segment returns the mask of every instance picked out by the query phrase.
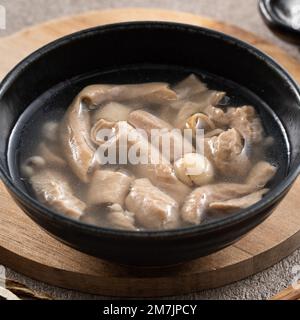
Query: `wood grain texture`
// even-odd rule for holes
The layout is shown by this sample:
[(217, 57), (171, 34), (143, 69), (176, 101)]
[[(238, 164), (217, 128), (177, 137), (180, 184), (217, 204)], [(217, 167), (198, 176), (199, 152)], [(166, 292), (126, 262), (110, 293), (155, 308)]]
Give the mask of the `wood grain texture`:
[[(152, 297), (182, 294), (225, 285), (254, 274), (272, 265), (288, 255), (300, 246), (300, 199), (298, 195), (300, 190), (300, 180), (298, 180), (286, 198), (270, 218), (236, 244), (212, 255), (175, 267), (154, 269), (125, 267), (111, 264), (81, 253), (62, 244), (43, 231), (24, 214), (14, 203), (2, 185), (0, 187), (0, 263), (32, 278), (58, 286), (101, 295), (134, 297), (135, 296)], [(253, 34), (232, 26), (209, 19), (185, 13), (151, 9), (120, 9), (98, 12), (91, 12), (77, 16), (56, 20), (30, 28), (6, 38), (0, 39), (0, 53), (3, 58), (0, 62), (0, 77), (2, 77), (21, 59), (43, 45), (62, 36), (79, 30), (104, 24), (125, 21), (148, 20), (173, 21), (203, 26), (227, 33), (254, 45), (268, 54), (280, 63), (300, 82), (300, 64), (294, 59), (280, 49)]]

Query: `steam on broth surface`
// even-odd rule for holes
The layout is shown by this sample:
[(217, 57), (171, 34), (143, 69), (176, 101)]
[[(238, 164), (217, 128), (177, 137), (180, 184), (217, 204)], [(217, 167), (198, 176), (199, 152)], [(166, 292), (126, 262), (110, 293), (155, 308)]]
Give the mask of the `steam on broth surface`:
[[(27, 159), (21, 163), (21, 174), (31, 186), (38, 200), (59, 213), (94, 224), (106, 227), (136, 231), (143, 230), (165, 230), (200, 224), (208, 218), (229, 215), (258, 202), (269, 190), (266, 186), (276, 173), (277, 167), (267, 161), (266, 152), (273, 142), (265, 133), (260, 117), (252, 106), (230, 106), (225, 92), (211, 90), (193, 74), (174, 86), (165, 83), (150, 83), (131, 85), (94, 85), (84, 88), (76, 97), (60, 121), (48, 121), (42, 125), (40, 141)], [(198, 129), (204, 130), (203, 150), (199, 151), (196, 147)], [(131, 160), (124, 164), (121, 154), (124, 150), (128, 161), (133, 149), (135, 158), (144, 160), (134, 164)], [(103, 163), (103, 155), (116, 154), (116, 163)], [(189, 128), (192, 139), (185, 139), (184, 130)], [(158, 129), (161, 134), (154, 144), (153, 138)], [(170, 149), (163, 142), (163, 137), (168, 137)]]

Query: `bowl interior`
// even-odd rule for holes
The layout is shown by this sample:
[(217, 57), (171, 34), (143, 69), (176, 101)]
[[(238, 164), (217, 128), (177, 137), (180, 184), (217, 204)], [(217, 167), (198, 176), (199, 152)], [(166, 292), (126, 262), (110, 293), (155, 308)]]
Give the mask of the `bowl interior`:
[[(230, 106), (253, 105), (259, 113), (263, 121), (265, 129), (266, 135), (273, 137), (276, 142), (267, 152), (267, 159), (279, 168), (276, 176), (269, 187), (277, 185), (285, 176), (288, 170), (289, 162), (289, 143), (284, 128), (274, 112), (260, 99), (255, 95), (245, 88), (237, 84), (214, 75), (208, 74), (203, 71), (194, 69), (190, 70), (178, 66), (144, 65), (125, 67), (121, 69), (99, 72), (75, 78), (59, 84), (49, 90), (39, 97), (26, 109), (18, 120), (9, 139), (8, 156), (8, 162), (10, 174), (13, 179), (14, 183), (34, 197), (30, 185), (21, 178), (20, 165), (25, 162), (28, 157), (32, 156), (32, 152), (40, 141), (39, 139), (40, 125), (46, 121), (53, 119), (59, 121), (62, 117), (75, 96), (87, 85), (98, 83), (136, 83), (152, 81), (165, 81), (172, 84), (176, 83), (192, 73), (197, 75), (208, 84), (209, 88), (222, 91), (226, 91), (227, 95), (230, 99), (228, 102)], [(210, 222), (209, 218), (206, 222)]]

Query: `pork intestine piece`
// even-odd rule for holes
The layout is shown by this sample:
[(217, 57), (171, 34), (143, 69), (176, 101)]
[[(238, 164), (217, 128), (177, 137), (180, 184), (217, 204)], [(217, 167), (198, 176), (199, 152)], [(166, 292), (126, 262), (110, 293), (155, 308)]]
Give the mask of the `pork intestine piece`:
[(60, 126), (60, 136), (62, 152), (72, 171), (82, 182), (87, 183), (90, 181), (89, 173), (93, 165), (93, 160), (95, 149), (89, 135), (91, 128), (89, 111), (86, 105), (82, 100), (81, 93), (75, 99), (68, 109)]
[(228, 128), (230, 121), (229, 116), (228, 118), (228, 114), (225, 109), (224, 111), (222, 108), (211, 105), (209, 105), (203, 112), (207, 115), (212, 122), (218, 127), (224, 129)]
[(196, 100), (189, 101), (177, 102), (179, 110), (174, 122), (174, 127), (182, 129), (185, 127), (186, 123), (190, 117), (197, 113), (204, 112), (208, 107), (212, 105), (216, 105), (222, 100), (226, 93), (210, 90), (206, 90), (198, 95)]
[(182, 220), (191, 224), (199, 224), (201, 223), (208, 208), (211, 203), (229, 200), (243, 197), (264, 188), (267, 183), (276, 175), (277, 168), (267, 162), (263, 161), (254, 166), (244, 184), (228, 183), (220, 183), (201, 187), (196, 189), (186, 198), (181, 211)]
[(247, 185), (230, 183), (218, 183), (220, 184), (210, 185), (204, 186), (196, 189), (187, 197), (184, 203), (181, 211), (182, 219), (186, 222), (192, 224), (199, 224), (203, 221), (204, 215), (208, 208), (210, 203), (220, 201), (241, 197), (246, 195), (252, 192), (253, 188)]
[(233, 212), (237, 210), (244, 209), (249, 207), (260, 201), (265, 194), (270, 190), (266, 188), (255, 192), (254, 192), (250, 194), (243, 197), (237, 198), (232, 199), (224, 201), (214, 202), (209, 205), (209, 209), (212, 210), (226, 212)]
[(208, 116), (203, 113), (197, 113), (187, 119), (185, 127), (187, 128), (185, 129), (191, 129), (193, 132), (193, 137), (195, 137), (198, 135), (198, 131), (196, 130), (203, 130), (204, 134), (206, 134), (212, 131), (216, 131), (216, 127), (214, 123)]
[(140, 225), (148, 229), (159, 230), (171, 229), (174, 228), (179, 227), (179, 218), (178, 205), (176, 201), (156, 187), (147, 179), (136, 179), (133, 184), (130, 192), (126, 200), (126, 207), (129, 211), (134, 213), (137, 221)]
[(229, 108), (227, 114), (228, 119), (231, 127), (237, 129), (242, 135), (245, 140), (249, 145), (256, 144), (262, 142), (264, 135), (264, 130), (260, 119), (257, 114), (256, 110), (251, 106), (242, 106), (244, 107), (233, 108)]
[(39, 201), (49, 206), (59, 213), (64, 214), (72, 218), (79, 219), (83, 213), (86, 208), (86, 204), (75, 196), (70, 183), (67, 176), (61, 172), (57, 170), (53, 169), (43, 169), (30, 177), (29, 181)]
[(187, 99), (193, 96), (194, 95), (201, 93), (204, 91), (208, 90), (206, 84), (201, 81), (196, 75), (192, 74), (186, 78), (185, 79), (174, 86), (173, 89), (177, 94), (178, 95), (178, 99)]
[(137, 176), (142, 176), (149, 179), (154, 185), (163, 191), (174, 199), (180, 204), (184, 201), (185, 197), (191, 192), (190, 188), (179, 180), (176, 176), (172, 165), (162, 164), (152, 164), (146, 165), (140, 164), (142, 165), (135, 166), (134, 171)]
[(272, 165), (269, 163), (265, 161), (260, 161), (254, 165), (250, 171), (245, 183), (252, 186), (257, 189), (263, 188), (266, 184), (269, 181), (273, 178), (277, 171), (277, 167)]
[[(183, 129), (188, 118), (196, 113), (203, 112), (207, 106), (211, 104), (216, 105), (221, 101), (225, 94), (224, 92), (219, 92), (211, 90), (208, 90), (207, 86), (196, 76), (192, 74), (179, 83), (172, 88), (176, 93), (178, 98), (177, 100), (168, 104), (162, 106), (160, 114), (161, 118), (169, 121), (173, 125), (178, 128)], [(177, 116), (177, 111), (179, 113)]]
[[(117, 126), (117, 122), (113, 121), (108, 121), (104, 119), (99, 119), (93, 126), (91, 129), (90, 136), (92, 142), (96, 145), (101, 145), (105, 143), (107, 140), (105, 139), (111, 136), (111, 138), (117, 134), (116, 130)], [(102, 137), (104, 136), (100, 135), (101, 131), (101, 130), (106, 130), (111, 133), (109, 136)], [(123, 122), (121, 123), (125, 123), (127, 122)]]
[[(194, 151), (194, 148), (191, 141), (190, 143), (187, 139), (183, 139), (183, 135), (180, 131), (175, 129), (172, 125), (165, 121), (148, 112), (141, 110), (136, 110), (138, 111), (131, 112), (128, 118), (128, 122), (132, 125), (137, 129), (141, 129), (145, 131), (148, 137), (149, 142), (151, 143), (151, 139), (157, 138), (157, 145), (155, 145), (164, 156), (165, 156), (172, 162), (182, 156), (185, 151), (190, 153)], [(169, 144), (166, 146), (164, 145), (163, 140), (169, 141)], [(155, 137), (154, 130), (160, 130)]]
[(83, 101), (84, 101), (89, 105), (90, 109), (94, 109), (105, 103), (112, 102), (124, 102), (129, 101), (134, 104), (135, 102), (141, 105), (154, 104), (162, 104), (177, 100), (177, 96), (175, 92), (168, 87), (170, 86), (166, 83), (151, 83), (138, 84), (126, 85), (92, 85), (87, 87), (83, 89), (79, 95)]
[(122, 172), (116, 172), (108, 170), (98, 170), (93, 173), (87, 195), (87, 203), (92, 206), (100, 205), (105, 204), (118, 204), (123, 207), (127, 194), (129, 193), (130, 186), (134, 178)]
[(129, 123), (136, 128), (145, 130), (148, 136), (152, 135), (151, 134), (151, 130), (156, 129), (160, 130), (165, 129), (169, 131), (173, 129), (173, 126), (167, 122), (146, 111), (142, 110), (138, 110), (130, 113), (128, 120)]
[(213, 137), (219, 136), (220, 134), (224, 132), (224, 130), (220, 129), (215, 129), (211, 131), (210, 131), (204, 135), (205, 140), (206, 139), (209, 139)]
[(239, 176), (243, 177), (243, 176), (247, 175), (251, 167), (251, 163), (248, 157), (247, 152), (247, 147), (244, 143), (244, 140), (240, 133), (235, 129), (230, 129), (216, 136), (209, 138), (205, 138), (204, 143), (204, 153), (207, 158), (212, 162), (221, 175), (226, 177)]
[(114, 204), (108, 207), (109, 211), (107, 215), (107, 221), (109, 225), (110, 226), (118, 229), (125, 230), (138, 231), (138, 229), (135, 225), (135, 214), (126, 210), (125, 210), (118, 204)]
[(102, 119), (103, 120), (112, 122), (121, 121), (127, 121), (129, 115), (135, 108), (116, 102), (109, 102), (103, 106), (96, 109), (93, 114), (92, 119), (92, 123), (94, 124), (98, 121)]

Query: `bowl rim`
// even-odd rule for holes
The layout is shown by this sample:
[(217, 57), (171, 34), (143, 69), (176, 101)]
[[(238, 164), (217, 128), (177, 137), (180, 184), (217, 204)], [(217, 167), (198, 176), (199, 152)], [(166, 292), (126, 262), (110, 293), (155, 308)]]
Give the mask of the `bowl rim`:
[[(232, 227), (234, 225), (242, 223), (252, 218), (268, 208), (282, 197), (290, 188), (300, 172), (300, 164), (288, 173), (286, 177), (275, 187), (260, 201), (254, 205), (235, 214), (213, 221), (198, 225), (175, 229), (167, 230), (131, 231), (101, 227), (70, 218), (51, 209), (44, 205), (17, 186), (16, 186), (7, 170), (3, 166), (0, 161), (0, 176), (5, 185), (17, 198), (24, 206), (34, 209), (36, 215), (45, 215), (54, 222), (63, 223), (66, 227), (79, 228), (86, 233), (104, 236), (112, 236), (122, 238), (135, 238), (139, 239), (146, 238), (171, 238), (181, 236), (190, 236), (194, 234), (204, 234)], [(289, 73), (269, 56), (251, 45), (243, 41), (223, 33), (210, 29), (192, 25), (174, 22), (154, 21), (137, 21), (135, 22), (125, 22), (109, 24), (86, 29), (67, 35), (52, 42), (38, 49), (25, 58), (12, 69), (1, 82), (0, 87), (0, 102), (5, 92), (5, 89), (13, 83), (22, 72), (41, 56), (72, 41), (102, 33), (114, 31), (131, 30), (142, 28), (147, 28), (151, 31), (154, 28), (159, 28), (197, 33), (224, 41), (228, 44), (236, 46), (246, 51), (265, 63), (282, 77), (297, 97), (300, 110), (300, 89)]]

